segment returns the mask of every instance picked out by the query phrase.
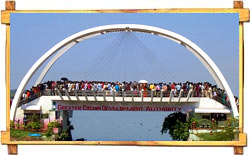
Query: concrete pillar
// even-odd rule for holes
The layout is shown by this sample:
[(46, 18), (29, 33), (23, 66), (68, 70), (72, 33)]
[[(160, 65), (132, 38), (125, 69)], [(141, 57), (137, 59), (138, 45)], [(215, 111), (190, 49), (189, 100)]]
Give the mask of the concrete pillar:
[(153, 93), (154, 93), (152, 89), (151, 91), (151, 102), (153, 102)]
[(183, 92), (183, 89), (181, 89), (179, 94), (178, 101), (179, 103)]
[(105, 90), (101, 91), (103, 92), (103, 97), (104, 101), (106, 101), (106, 97)]
[(71, 99), (67, 90), (65, 88), (65, 94), (68, 98), (70, 101)]
[(123, 103), (125, 101), (124, 96), (125, 96), (124, 91), (123, 89), (122, 91), (122, 95)]
[(97, 101), (96, 94), (96, 92), (94, 91), (92, 91), (94, 96), (95, 101)]
[(172, 89), (171, 88), (170, 95), (169, 103), (171, 103), (171, 101), (173, 96), (174, 90)]
[(132, 102), (134, 102), (134, 91), (131, 91), (132, 95)]
[(187, 103), (189, 99), (192, 94), (192, 90), (190, 89), (187, 96)]
[(70, 126), (68, 115), (68, 111), (62, 111), (62, 120), (63, 118), (62, 123), (62, 130), (67, 130)]
[(88, 98), (85, 90), (84, 89), (83, 93), (85, 97), (86, 101), (88, 101)]
[(79, 99), (77, 90), (74, 90), (74, 93), (77, 99), (78, 101)]
[(160, 102), (162, 102), (163, 92), (163, 90), (160, 90)]

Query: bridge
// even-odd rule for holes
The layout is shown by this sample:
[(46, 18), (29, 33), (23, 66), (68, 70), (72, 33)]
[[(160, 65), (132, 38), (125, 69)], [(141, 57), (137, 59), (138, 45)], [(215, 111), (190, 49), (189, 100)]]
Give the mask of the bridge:
[[(154, 91), (132, 90), (128, 91), (128, 90), (124, 91), (104, 90), (95, 91), (97, 90), (75, 90), (69, 91), (65, 89), (66, 90), (61, 90), (57, 88), (53, 89), (48, 89), (44, 91), (39, 95), (41, 96), (32, 97), (28, 99), (21, 100), (19, 104), (19, 107), (32, 101), (33, 100), (42, 96), (54, 96), (54, 99), (65, 101), (75, 101), (98, 102), (152, 102), (150, 103), (157, 102), (171, 103), (190, 102), (196, 102), (205, 97), (204, 91), (197, 92), (192, 90), (186, 91), (185, 92), (182, 88), (179, 92), (171, 88), (171, 91), (164, 91), (162, 90), (158, 91), (152, 90)], [(229, 108), (230, 108), (230, 104), (228, 102), (217, 96), (213, 96), (211, 91), (209, 92), (209, 96), (208, 98), (212, 99), (220, 103)]]
[[(21, 100), (17, 109), (16, 119), (20, 121), (19, 123), (23, 124), (23, 119), (25, 114), (36, 113), (40, 115), (45, 113), (49, 113), (49, 121), (60, 120), (63, 126), (63, 129), (68, 129), (70, 125), (69, 120), (70, 116), (69, 113), (75, 110), (79, 110), (108, 111), (145, 111), (174, 112), (195, 113), (199, 117), (210, 114), (218, 114), (231, 115), (232, 112), (229, 103), (225, 103), (221, 98), (217, 97), (206, 97), (202, 91), (198, 93), (192, 90), (186, 91), (181, 90), (176, 92), (172, 89), (171, 91), (140, 91), (136, 90), (130, 91), (108, 91), (104, 90), (100, 91), (86, 90), (72, 90), (74, 91), (63, 90), (57, 89), (47, 89), (41, 93), (41, 96), (39, 96), (27, 99)], [(58, 111), (60, 111), (60, 117), (57, 118), (56, 113)]]
[[(173, 32), (163, 29), (146, 25), (126, 24), (119, 24), (117, 25), (108, 25), (87, 29), (72, 35), (66, 38), (54, 46), (35, 62), (33, 66), (31, 67), (22, 80), (16, 92), (12, 105), (10, 115), (11, 113), (11, 120), (15, 120), (16, 115), (21, 114), (17, 110), (20, 106), (24, 109), (26, 107), (30, 107), (33, 105), (40, 105), (45, 99), (50, 106), (53, 101), (58, 102), (66, 101), (71, 104), (71, 102), (79, 101), (79, 103), (85, 102), (89, 104), (93, 102), (98, 103), (102, 102), (107, 104), (112, 103), (128, 103), (132, 104), (136, 103), (151, 104), (169, 104), (173, 103), (177, 104), (182, 103), (195, 103), (194, 108), (205, 108), (208, 106), (223, 109), (225, 113), (232, 113), (234, 117), (238, 117), (238, 112), (233, 94), (227, 82), (217, 66), (209, 56), (197, 45), (185, 37)], [(26, 85), (42, 64), (44, 64), (47, 59), (51, 58), (47, 65), (44, 68), (37, 80), (35, 85), (39, 84), (52, 66), (62, 55), (75, 45), (87, 39), (100, 35), (117, 32), (134, 32), (145, 33), (169, 39), (181, 45), (198, 58), (203, 65), (204, 65), (220, 88), (226, 91), (230, 105), (225, 106), (220, 103), (220, 99), (206, 97), (193, 96), (193, 91), (191, 90), (187, 92), (181, 91), (177, 93), (173, 93), (173, 90), (166, 92), (160, 91), (159, 93), (143, 91), (120, 91), (116, 92), (98, 91), (70, 91), (57, 89), (51, 94), (46, 94), (26, 104), (20, 101), (21, 97)], [(201, 107), (198, 105), (204, 105), (205, 102), (207, 105)], [(227, 108), (228, 106), (232, 111)], [(203, 94), (199, 95), (203, 96)]]

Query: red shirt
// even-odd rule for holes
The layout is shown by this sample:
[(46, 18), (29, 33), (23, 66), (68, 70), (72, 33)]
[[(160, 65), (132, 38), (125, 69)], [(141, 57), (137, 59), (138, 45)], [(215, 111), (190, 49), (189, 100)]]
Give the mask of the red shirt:
[(30, 96), (30, 92), (28, 91), (26, 94), (28, 99)]
[(91, 90), (92, 87), (91, 84), (88, 84), (87, 86), (88, 90)]
[(172, 89), (175, 89), (175, 85), (173, 83), (171, 86)]

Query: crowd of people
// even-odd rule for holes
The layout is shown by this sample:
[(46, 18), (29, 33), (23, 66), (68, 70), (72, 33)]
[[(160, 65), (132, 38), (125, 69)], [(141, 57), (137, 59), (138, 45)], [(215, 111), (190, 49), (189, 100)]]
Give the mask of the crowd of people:
[[(189, 90), (192, 90), (192, 97), (208, 97), (213, 98), (222, 103), (226, 105), (229, 101), (228, 97), (225, 91), (219, 88), (215, 85), (213, 85), (208, 82), (198, 82), (196, 83), (188, 81), (184, 83), (162, 83), (164, 82), (156, 83), (143, 83), (135, 81), (127, 82), (117, 82), (95, 81), (77, 81), (61, 80), (59, 81), (48, 81), (32, 87), (31, 89), (24, 92), (22, 96), (21, 100), (32, 100), (42, 95), (56, 95), (56, 87), (60, 91), (68, 90), (68, 92), (74, 92), (74, 90), (94, 91), (96, 92), (101, 91), (110, 92), (111, 95), (113, 92), (128, 91), (137, 92), (141, 91), (145, 92), (149, 92), (153, 91), (155, 96), (159, 96), (161, 91), (169, 97), (171, 92), (173, 96), (178, 96), (182, 90), (182, 96), (187, 96)], [(236, 102), (238, 102), (238, 98), (235, 96)], [(150, 94), (152, 93), (147, 93)]]

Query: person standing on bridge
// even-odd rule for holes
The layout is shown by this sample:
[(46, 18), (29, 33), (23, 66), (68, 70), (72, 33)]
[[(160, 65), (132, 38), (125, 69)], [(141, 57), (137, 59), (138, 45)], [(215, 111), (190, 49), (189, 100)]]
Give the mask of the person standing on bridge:
[(160, 84), (157, 84), (156, 87), (156, 95), (159, 96), (160, 96), (160, 92), (161, 88), (160, 89)]
[(175, 82), (174, 81), (171, 85), (171, 87), (172, 95), (175, 96), (176, 92)]
[(29, 99), (30, 97), (30, 92), (28, 90), (26, 93), (26, 99)]
[(115, 86), (116, 93), (117, 92), (118, 92), (120, 88), (118, 81)]
[(77, 81), (75, 85), (75, 90), (79, 90), (79, 83)]
[(91, 90), (92, 88), (92, 86), (90, 82), (88, 82), (87, 85), (87, 90)]
[(181, 84), (179, 83), (178, 83), (175, 88), (176, 88), (176, 92), (175, 95), (178, 95), (180, 92), (181, 88)]
[(95, 81), (93, 84), (93, 90), (95, 93), (98, 89), (98, 85)]
[(97, 86), (98, 90), (98, 91), (102, 91), (102, 83), (99, 82)]

